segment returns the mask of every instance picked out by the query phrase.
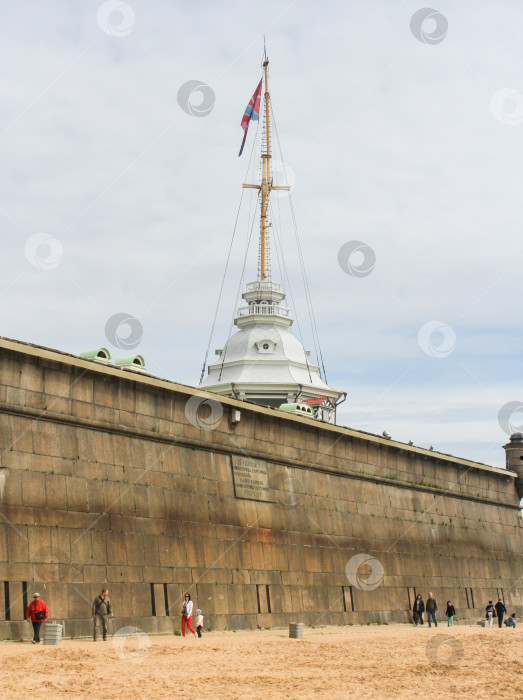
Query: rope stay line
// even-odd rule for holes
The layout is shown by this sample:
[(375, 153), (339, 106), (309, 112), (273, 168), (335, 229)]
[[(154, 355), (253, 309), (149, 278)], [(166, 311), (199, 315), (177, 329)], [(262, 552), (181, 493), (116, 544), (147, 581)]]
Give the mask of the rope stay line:
[[(299, 321), (299, 317), (293, 295), (284, 255), (283, 248), (283, 238), (281, 228), (281, 226), (278, 227), (274, 226), (275, 233), (274, 237), (276, 254), (282, 277), (282, 281), (286, 287), (288, 291), (295, 318), (298, 333), (302, 346), (304, 346), (303, 337)], [(305, 353), (305, 360), (310, 380), (312, 384), (312, 378), (308, 358)], [(273, 217), (273, 226), (275, 221), (274, 210), (271, 202), (270, 206)], [(280, 255), (281, 257), (281, 264), (280, 261)]]
[[(249, 232), (246, 244), (242, 269), (237, 291), (236, 298), (228, 334), (228, 339), (222, 352), (220, 371), (218, 381), (221, 381), (224, 364), (228, 348), (228, 343), (230, 339), (236, 311), (238, 307), (244, 280), (247, 261), (254, 228), (254, 224), (257, 218), (258, 207), (260, 204), (260, 197), (258, 193), (250, 227), (248, 228)], [(246, 175), (247, 175), (251, 164), (253, 154), (258, 149), (259, 123), (258, 122)], [(250, 203), (249, 214), (252, 209), (252, 199), (250, 199)], [(253, 161), (253, 173), (256, 167)]]
[(319, 359), (321, 363), (321, 368), (323, 372), (323, 378), (326, 384), (328, 383), (319, 338), (313, 307), (311, 294), (306, 272), (304, 258), (298, 234), (295, 213), (291, 195), (289, 195), (289, 199), (293, 221), (295, 235), (301, 264), (304, 286), (307, 300), (310, 319), (313, 332), (313, 336), (315, 336), (315, 349), (318, 354), (319, 351)]
[[(229, 247), (224, 273), (222, 279), (214, 315), (207, 347), (200, 377), (200, 385), (204, 378), (210, 348), (213, 336), (224, 287), (226, 277), (229, 265), (237, 228), (239, 218), (244, 194), (244, 190), (242, 189), (234, 226), (231, 241)], [(257, 140), (258, 127), (257, 126), (256, 133), (247, 168), (246, 176), (248, 174), (254, 152), (254, 146)]]
[[(226, 355), (234, 321), (237, 305), (238, 307), (242, 287), (243, 289), (243, 282), (245, 275), (246, 264), (250, 245), (254, 228), (254, 224), (256, 220), (256, 214), (258, 210), (258, 203), (256, 205), (254, 213), (246, 247), (241, 276), (236, 297), (236, 301), (233, 314), (229, 328), (228, 339), (223, 351), (222, 352), (222, 359), (218, 381), (221, 381), (222, 374)], [(258, 202), (260, 198), (258, 194)]]
[[(312, 333), (315, 350), (320, 366), (323, 371), (323, 378), (326, 384), (327, 379), (316, 322), (314, 314), (310, 289), (307, 277), (303, 253), (298, 233), (297, 223), (295, 213), (291, 192), (289, 190), (289, 200), (294, 232), (302, 276)], [(271, 104), (272, 121), (282, 161), (282, 165), (285, 179), (288, 183), (288, 180), (283, 152), (281, 146), (276, 122)]]

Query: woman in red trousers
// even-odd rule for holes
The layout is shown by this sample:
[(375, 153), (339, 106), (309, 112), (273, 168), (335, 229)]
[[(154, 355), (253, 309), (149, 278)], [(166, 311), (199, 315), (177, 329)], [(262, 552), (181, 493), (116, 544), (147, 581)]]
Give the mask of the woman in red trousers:
[(186, 635), (186, 626), (196, 637), (196, 633), (191, 625), (193, 604), (190, 594), (186, 593), (184, 601), (182, 608), (182, 636), (185, 637)]

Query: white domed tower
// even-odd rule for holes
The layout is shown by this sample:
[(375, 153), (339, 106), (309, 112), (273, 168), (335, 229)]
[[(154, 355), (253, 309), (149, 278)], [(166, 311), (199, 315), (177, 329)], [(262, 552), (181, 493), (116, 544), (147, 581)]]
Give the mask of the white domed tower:
[[(309, 352), (305, 350), (302, 344), (289, 330), (293, 322), (287, 307), (281, 304), (286, 300), (280, 284), (271, 280), (267, 262), (268, 199), (272, 189), (289, 190), (288, 186), (277, 186), (273, 184), (271, 169), (268, 76), (268, 59), (263, 63), (265, 84), (264, 102), (265, 122), (262, 143), (262, 175), (260, 184), (248, 184), (243, 187), (259, 189), (260, 200), (260, 235), (258, 280), (247, 284), (242, 297), (245, 303), (239, 308), (234, 322), (239, 330), (229, 338), (223, 349), (216, 351), (218, 361), (208, 366), (208, 376), (201, 382), (200, 387), (218, 394), (252, 401), (264, 405), (277, 407), (285, 403), (307, 402), (313, 406), (315, 416), (334, 423), (336, 405), (346, 394), (332, 389), (321, 378), (319, 367), (309, 361)], [(255, 105), (254, 97), (251, 106)]]

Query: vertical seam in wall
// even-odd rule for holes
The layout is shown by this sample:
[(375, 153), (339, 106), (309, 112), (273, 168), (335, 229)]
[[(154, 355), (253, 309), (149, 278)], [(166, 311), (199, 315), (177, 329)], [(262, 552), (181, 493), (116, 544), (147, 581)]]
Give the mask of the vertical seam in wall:
[(165, 583), (163, 584), (164, 592), (164, 596), (165, 606), (166, 616), (170, 616), (168, 600), (168, 595), (167, 584)]
[(22, 618), (25, 619), (25, 615), (28, 605), (27, 586), (27, 582), (22, 582), (22, 593), (23, 591), (22, 599), (23, 609), (22, 614)]
[(151, 597), (152, 617), (156, 616), (155, 594), (154, 589), (154, 585), (151, 581), (150, 585)]
[[(5, 581), (7, 582), (4, 582), (4, 592), (5, 614), (5, 619), (6, 621), (10, 621), (11, 617), (10, 616), (10, 605), (9, 586), (9, 582)], [(25, 618), (25, 613), (24, 616)]]

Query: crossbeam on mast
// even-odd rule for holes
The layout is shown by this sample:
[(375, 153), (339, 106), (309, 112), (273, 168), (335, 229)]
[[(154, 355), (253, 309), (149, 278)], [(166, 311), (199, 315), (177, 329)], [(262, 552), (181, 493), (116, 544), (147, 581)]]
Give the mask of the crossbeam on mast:
[(262, 153), (262, 177), (261, 184), (243, 184), (243, 188), (247, 188), (258, 189), (261, 193), (260, 230), (260, 262), (259, 275), (261, 280), (266, 279), (267, 275), (266, 266), (266, 247), (267, 229), (269, 225), (267, 222), (268, 198), (271, 190), (290, 190), (290, 186), (277, 186), (272, 184), (271, 167), (271, 149), (270, 132), (269, 109), (269, 103), (268, 66), (269, 62), (266, 58), (263, 63), (265, 84), (265, 91), (264, 95), (265, 103), (265, 123), (266, 145), (266, 153)]
[[(270, 184), (269, 189), (270, 190), (287, 190), (287, 191), (291, 189), (290, 186), (278, 186)], [(250, 188), (261, 189), (262, 186), (258, 184), (243, 184), (242, 187), (245, 188)]]

